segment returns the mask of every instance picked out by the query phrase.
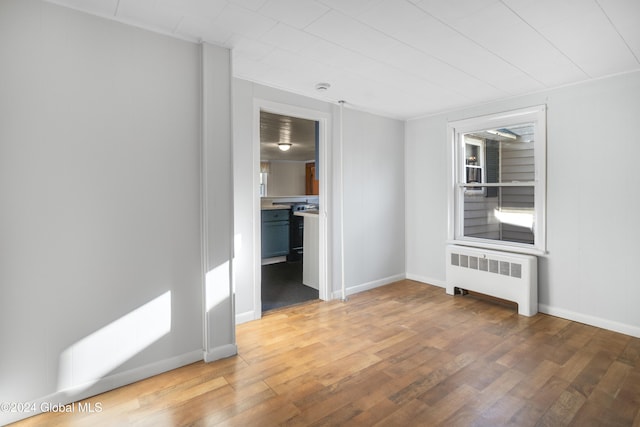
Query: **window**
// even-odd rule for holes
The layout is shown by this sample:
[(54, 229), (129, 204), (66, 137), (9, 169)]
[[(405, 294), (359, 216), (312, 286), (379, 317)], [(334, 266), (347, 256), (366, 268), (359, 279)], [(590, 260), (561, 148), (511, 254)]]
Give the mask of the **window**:
[[(484, 140), (477, 138), (470, 137), (465, 138), (464, 147), (465, 183), (469, 183), (476, 184), (485, 182), (484, 169)], [(465, 187), (465, 194), (474, 194), (483, 193), (483, 189), (480, 187)]]
[(450, 152), (452, 168), (450, 188), (450, 239), (461, 244), (531, 253), (540, 253), (545, 251), (546, 134), (545, 107), (541, 106), (458, 121), (448, 123), (452, 142)]

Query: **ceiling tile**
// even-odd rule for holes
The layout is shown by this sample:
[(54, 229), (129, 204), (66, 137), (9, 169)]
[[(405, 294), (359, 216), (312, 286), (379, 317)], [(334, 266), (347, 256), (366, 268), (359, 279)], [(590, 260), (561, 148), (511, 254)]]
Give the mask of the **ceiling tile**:
[(421, 0), (416, 2), (415, 2), (419, 7), (441, 20), (448, 23), (477, 13), (482, 10), (488, 7), (499, 3), (499, 0), (458, 0), (454, 1), (448, 0)]
[(232, 4), (228, 4), (223, 10), (217, 18), (213, 22), (213, 27), (218, 31), (224, 31), (231, 33), (253, 38), (257, 38), (262, 36), (276, 25), (276, 21), (245, 8)]
[(302, 29), (317, 19), (329, 10), (327, 7), (313, 0), (268, 0), (259, 10), (260, 13), (278, 21), (283, 22), (296, 28)]
[(309, 32), (340, 45), (347, 49), (363, 53), (366, 56), (396, 69), (395, 79), (411, 87), (416, 85), (429, 83), (443, 86), (453, 91), (463, 94), (467, 91), (472, 91), (474, 100), (478, 94), (490, 94), (501, 93), (503, 97), (506, 94), (482, 81), (431, 56), (425, 54), (383, 33), (341, 14), (330, 12), (307, 28)]
[(358, 20), (372, 27), (400, 40), (414, 44), (419, 44), (427, 47), (431, 45), (436, 45), (442, 37), (451, 37), (456, 31), (442, 23), (411, 3), (385, 0), (379, 3), (360, 16), (359, 15)]
[(225, 0), (156, 0), (158, 7), (174, 11), (176, 14), (186, 15), (203, 18), (215, 18), (220, 14), (228, 2)]
[(374, 6), (383, 0), (351, 0), (347, 1), (343, 0), (318, 0), (318, 1), (331, 8), (353, 17), (357, 17)]
[[(298, 56), (282, 51), (275, 51), (262, 61), (252, 61), (245, 58), (234, 59), (234, 65), (243, 70), (238, 77), (279, 88), (296, 87), (295, 93), (332, 102), (342, 99), (359, 108), (379, 114), (400, 118), (421, 114), (438, 111), (437, 105), (451, 107), (465, 105), (469, 100), (444, 88), (424, 83), (416, 87), (404, 86), (395, 79), (380, 79), (380, 68), (373, 69), (367, 74), (354, 73), (349, 70), (342, 70), (329, 64), (307, 59), (301, 61)], [(320, 81), (328, 81), (332, 84), (328, 92), (322, 95), (315, 91), (315, 84)], [(295, 66), (289, 66), (294, 61), (299, 63)], [(420, 103), (422, 107), (415, 105)]]
[(260, 9), (264, 4), (267, 0), (230, 0), (230, 2), (234, 3), (240, 6), (256, 11)]
[(494, 52), (504, 59), (547, 87), (552, 87), (584, 80), (589, 76), (561, 52), (550, 45), (537, 34), (525, 31), (513, 37), (509, 36), (510, 31), (506, 30), (501, 41), (488, 44), (488, 49)]
[[(271, 69), (269, 65), (259, 60), (254, 59), (249, 56), (239, 55), (232, 55), (234, 68), (234, 77), (269, 85), (269, 81), (277, 74), (278, 70)], [(287, 86), (279, 86), (283, 88)]]
[(640, 16), (640, 1), (636, 0), (599, 0), (597, 1), (613, 24), (615, 28), (623, 38), (625, 42), (632, 51), (637, 61), (640, 61), (640, 25), (638, 25), (638, 20)]
[(515, 83), (520, 80), (516, 87), (540, 88), (542, 85), (515, 67), (488, 51), (450, 27), (413, 5), (405, 3), (385, 1), (380, 3), (359, 18), (363, 22), (390, 35), (400, 41), (434, 57), (458, 70), (463, 72), (508, 93), (514, 93), (515, 87), (511, 84), (504, 88), (506, 80)]
[(214, 26), (214, 19), (205, 17), (185, 16), (181, 21), (175, 32), (179, 36), (196, 40), (201, 39), (210, 43), (221, 45), (225, 45), (226, 41), (233, 35), (228, 29)]
[(305, 28), (305, 31), (327, 40), (351, 49), (356, 50), (364, 54), (375, 55), (375, 52), (384, 50), (392, 45), (398, 45), (392, 39), (377, 31), (365, 26), (354, 19), (340, 13), (333, 11), (326, 14)]
[(457, 33), (449, 38), (443, 38), (438, 45), (431, 48), (431, 53), (435, 56), (463, 71), (493, 86), (511, 94), (534, 91), (544, 88), (543, 84), (510, 63), (467, 38)]
[(314, 98), (321, 98), (320, 94), (315, 90), (316, 83), (327, 78), (334, 81), (337, 74), (334, 70), (328, 69), (321, 64), (317, 64), (309, 60), (298, 60), (299, 66), (294, 68), (288, 65), (294, 56), (290, 52), (274, 50), (261, 61), (257, 61), (241, 56), (234, 60), (234, 68), (238, 69), (233, 76), (243, 79)]
[(314, 43), (310, 44), (301, 54), (306, 57), (309, 57), (320, 62), (326, 63), (336, 68), (344, 70), (349, 70), (349, 72), (363, 76), (372, 75), (389, 68), (387, 65), (331, 42), (321, 39), (317, 39)]
[(345, 73), (339, 75), (331, 89), (335, 94), (334, 99), (344, 99), (348, 107), (355, 108), (393, 117), (400, 118), (414, 117), (420, 114), (425, 114), (462, 105), (469, 101), (463, 97), (440, 87), (425, 85), (410, 89), (406, 88), (400, 89), (389, 84), (381, 83), (375, 79)]
[(266, 43), (270, 43), (283, 49), (298, 53), (305, 49), (308, 46), (318, 40), (318, 38), (303, 31), (295, 28), (283, 23), (278, 23), (262, 36), (261, 40)]
[(226, 42), (233, 47), (232, 52), (233, 58), (244, 57), (258, 61), (264, 58), (274, 50), (274, 46), (257, 40), (238, 35), (234, 35)]
[[(418, 98), (418, 103), (426, 103), (426, 99), (454, 104), (464, 104), (468, 99), (461, 95), (442, 86), (436, 85), (418, 78), (412, 74), (399, 74), (398, 69), (365, 56), (360, 55), (329, 42), (319, 40), (304, 51), (304, 55), (313, 57), (318, 61), (328, 64), (339, 72), (333, 80), (328, 80), (332, 86), (331, 90), (337, 97), (353, 101), (353, 88), (358, 88), (366, 85), (372, 93), (366, 96), (370, 99), (382, 96), (378, 88), (385, 88), (385, 91), (392, 91), (405, 97), (406, 102), (412, 103), (414, 98)], [(427, 111), (423, 109), (419, 109), (421, 114)], [(361, 98), (362, 92), (355, 91)], [(379, 113), (385, 110), (380, 108)], [(345, 80), (349, 81), (344, 85)], [(345, 79), (344, 76), (350, 76)]]
[(419, 57), (420, 53), (390, 37), (355, 20), (344, 15), (334, 12), (330, 12), (308, 27), (306, 31), (334, 44), (344, 49), (385, 64), (389, 64), (401, 70), (404, 66), (396, 61), (397, 57), (406, 56), (411, 57), (411, 61), (416, 61), (415, 56)]
[(296, 74), (300, 76), (297, 80), (306, 82), (304, 88), (314, 89), (316, 84), (329, 78), (336, 73), (335, 69), (326, 64), (314, 60), (310, 58), (306, 58), (281, 49), (276, 49), (264, 58), (263, 63), (282, 69), (286, 69), (288, 74)]
[(465, 17), (451, 22), (454, 27), (463, 34), (502, 59), (548, 87), (584, 80), (588, 77), (583, 71), (564, 54), (555, 47), (537, 31), (502, 3), (496, 3)]
[[(517, 14), (583, 70), (591, 77), (598, 77), (619, 72), (633, 66), (636, 61), (628, 47), (607, 16), (595, 1), (573, 0), (543, 0), (534, 2), (522, 0), (505, 0), (506, 5)], [(554, 14), (547, 13), (553, 6)]]
[(74, 9), (84, 11), (96, 15), (108, 17), (113, 17), (116, 13), (118, 0), (49, 0), (49, 2)]
[(566, 22), (570, 22), (579, 19), (579, 17), (597, 8), (596, 3), (592, 0), (539, 0), (535, 1), (527, 0), (503, 0), (503, 3), (510, 9), (535, 28)]
[(540, 28), (540, 32), (558, 48), (576, 63), (591, 77), (599, 77), (624, 71), (639, 65), (629, 48), (602, 13), (587, 15), (570, 24), (562, 23)]

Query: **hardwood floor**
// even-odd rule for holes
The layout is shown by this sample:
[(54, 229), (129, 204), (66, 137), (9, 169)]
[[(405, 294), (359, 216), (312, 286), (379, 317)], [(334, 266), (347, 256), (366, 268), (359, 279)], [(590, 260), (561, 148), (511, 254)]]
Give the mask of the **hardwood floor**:
[(153, 426), (197, 425), (268, 426), (276, 425), (483, 426), (640, 426), (640, 339), (541, 314), (529, 318), (518, 315), (514, 308), (470, 296), (447, 296), (443, 289), (407, 280), (351, 296), (348, 301), (315, 302), (274, 311), (259, 320), (237, 326), (238, 356), (208, 364), (197, 363), (85, 400), (93, 404), (101, 403), (103, 412), (91, 414), (44, 414), (16, 424), (22, 426), (64, 425), (93, 426), (130, 425)]

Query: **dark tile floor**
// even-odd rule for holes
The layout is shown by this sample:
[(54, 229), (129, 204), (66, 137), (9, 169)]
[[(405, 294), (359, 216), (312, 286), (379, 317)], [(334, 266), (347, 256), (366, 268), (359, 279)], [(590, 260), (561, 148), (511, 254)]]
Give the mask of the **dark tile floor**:
[(286, 262), (262, 266), (262, 312), (319, 298), (319, 291), (302, 284), (302, 261)]

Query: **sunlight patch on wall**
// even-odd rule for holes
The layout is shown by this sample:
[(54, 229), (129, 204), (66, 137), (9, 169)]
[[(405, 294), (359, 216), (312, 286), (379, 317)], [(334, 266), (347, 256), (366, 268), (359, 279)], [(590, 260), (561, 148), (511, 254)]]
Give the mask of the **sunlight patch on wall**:
[(230, 274), (229, 265), (229, 261), (225, 261), (224, 263), (217, 266), (206, 274), (206, 311), (209, 312), (213, 308), (229, 298), (229, 293)]
[(78, 341), (66, 349), (61, 353), (59, 361), (58, 382), (57, 390), (62, 391), (73, 387), (75, 391), (86, 389), (94, 384), (110, 372), (171, 331), (171, 290), (167, 292)]

